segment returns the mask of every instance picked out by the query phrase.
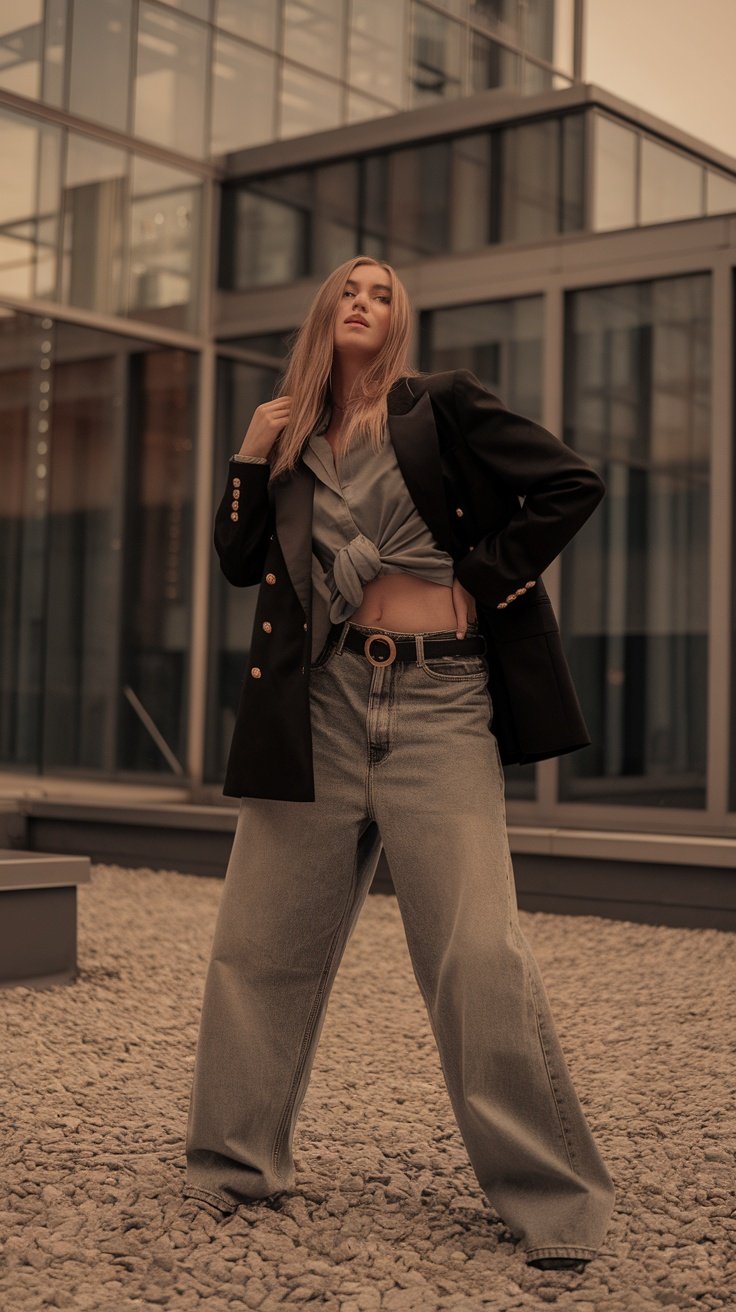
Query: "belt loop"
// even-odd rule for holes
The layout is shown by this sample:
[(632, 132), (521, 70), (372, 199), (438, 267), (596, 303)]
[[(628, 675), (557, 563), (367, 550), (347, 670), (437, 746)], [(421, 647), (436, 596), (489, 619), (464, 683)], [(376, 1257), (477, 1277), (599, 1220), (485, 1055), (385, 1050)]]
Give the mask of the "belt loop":
[(415, 636), (417, 663), (421, 667), (424, 663), (424, 641), (422, 633), (416, 633)]
[(345, 640), (347, 636), (349, 625), (349, 620), (346, 619), (342, 625), (342, 630), (338, 639), (336, 647), (336, 655), (341, 655)]

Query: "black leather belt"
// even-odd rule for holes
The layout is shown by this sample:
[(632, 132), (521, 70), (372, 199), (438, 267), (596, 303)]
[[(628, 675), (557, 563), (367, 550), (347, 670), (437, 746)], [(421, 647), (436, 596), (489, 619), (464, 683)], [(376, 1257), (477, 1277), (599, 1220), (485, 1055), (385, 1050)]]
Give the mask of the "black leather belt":
[[(384, 633), (376, 632), (366, 634), (349, 626), (343, 646), (364, 655), (374, 666), (390, 665), (395, 661), (419, 661), (416, 639), (410, 635), (398, 639)], [(483, 635), (479, 634), (457, 639), (435, 639), (423, 638), (424, 654), (426, 658), (454, 655), (472, 656), (486, 653), (486, 641)]]

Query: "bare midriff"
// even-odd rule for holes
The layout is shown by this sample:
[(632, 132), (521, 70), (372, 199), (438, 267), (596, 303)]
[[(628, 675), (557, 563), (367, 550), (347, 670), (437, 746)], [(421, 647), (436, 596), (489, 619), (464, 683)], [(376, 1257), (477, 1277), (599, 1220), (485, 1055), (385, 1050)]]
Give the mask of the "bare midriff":
[[(374, 626), (401, 632), (420, 632), (430, 630), (455, 630), (457, 622), (451, 588), (403, 571), (399, 573), (381, 574), (364, 584), (362, 601), (357, 609), (349, 618), (353, 623)], [(328, 430), (324, 434), (334, 453), (340, 432)], [(468, 613), (468, 620), (476, 620), (475, 606), (471, 602)]]

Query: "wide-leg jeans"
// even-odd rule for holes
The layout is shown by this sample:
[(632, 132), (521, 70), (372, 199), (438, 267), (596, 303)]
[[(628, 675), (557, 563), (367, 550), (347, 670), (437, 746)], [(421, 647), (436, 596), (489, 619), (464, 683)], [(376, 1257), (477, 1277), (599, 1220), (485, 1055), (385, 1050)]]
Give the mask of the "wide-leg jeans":
[(309, 675), (316, 800), (310, 803), (242, 797), (219, 909), (205, 984), (187, 1132), (185, 1193), (230, 1213), (242, 1202), (290, 1191), (295, 1183), (293, 1139), (339, 962), (372, 882), (383, 842), (416, 979), (428, 1013), (454, 1115), (480, 1187), (529, 1259), (543, 1256), (594, 1257), (606, 1233), (616, 1194), (568, 1071), (539, 969), (521, 927), (506, 827), (504, 777), (491, 720), (486, 654), (427, 658), (423, 639), (455, 636), (447, 630), (418, 634), (418, 660), (375, 667), (362, 653), (343, 647), (347, 632), (405, 634), (346, 622), (333, 628)]

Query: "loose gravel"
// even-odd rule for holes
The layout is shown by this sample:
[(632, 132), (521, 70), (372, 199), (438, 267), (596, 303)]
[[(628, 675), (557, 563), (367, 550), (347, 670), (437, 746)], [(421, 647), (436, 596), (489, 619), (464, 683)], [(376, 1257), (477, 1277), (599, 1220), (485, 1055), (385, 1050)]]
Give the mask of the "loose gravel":
[(469, 1164), (449, 1103), (429, 1022), (412, 972), (396, 900), (383, 894), (369, 897), (340, 967), (295, 1139), (297, 1183), (293, 1194), (247, 1206), (226, 1218), (183, 1198), (185, 1127), (204, 980), (221, 888), (220, 881), (174, 872), (99, 866), (79, 892), (79, 978), (69, 987), (0, 989), (2, 1044), (0, 1120), (0, 1307), (3, 1312), (34, 1312), (45, 1307), (94, 1312), (316, 1308), (346, 1312), (435, 1312), (440, 1309), (536, 1312), (648, 1312), (663, 1308), (732, 1309), (736, 1306), (734, 1023), (736, 1006), (734, 939), (731, 934), (521, 911), (520, 920), (542, 971), (564, 1051), (594, 1133), (617, 1186), (617, 1203), (603, 1250), (581, 1274), (527, 1268), (517, 1243), (483, 1195)]

